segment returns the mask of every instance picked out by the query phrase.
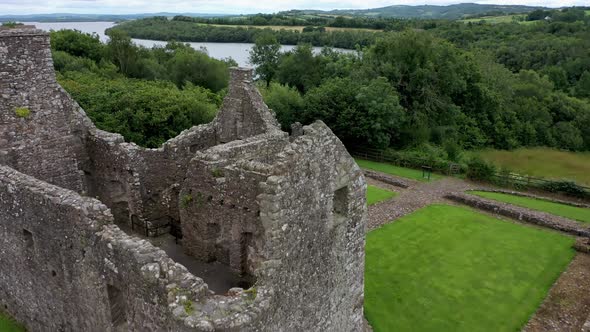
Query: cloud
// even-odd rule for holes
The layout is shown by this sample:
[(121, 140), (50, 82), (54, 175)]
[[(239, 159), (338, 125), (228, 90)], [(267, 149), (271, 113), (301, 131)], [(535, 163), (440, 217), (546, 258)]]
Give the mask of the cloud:
[[(420, 5), (424, 4), (437, 5), (446, 5), (466, 1), (438, 0), (431, 1), (419, 0), (395, 0), (395, 2), (383, 0), (292, 0), (288, 1), (268, 0), (132, 0), (121, 1), (117, 0), (5, 0), (0, 0), (0, 13), (5, 14), (71, 13), (121, 14), (138, 13), (173, 12), (210, 13), (227, 13), (236, 14), (241, 13), (274, 12), (292, 9), (360, 9), (382, 7), (395, 4), (404, 5)], [(563, 1), (551, 0), (519, 0), (518, 4), (554, 7), (581, 5), (587, 5), (587, 0), (567, 0)], [(474, 0), (473, 2), (484, 4), (516, 4), (511, 0)]]

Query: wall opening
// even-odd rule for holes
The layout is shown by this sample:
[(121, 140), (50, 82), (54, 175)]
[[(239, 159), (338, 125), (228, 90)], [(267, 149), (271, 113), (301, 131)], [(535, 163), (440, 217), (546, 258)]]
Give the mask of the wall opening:
[(126, 301), (123, 293), (116, 287), (111, 285), (107, 285), (107, 289), (110, 308), (112, 326), (114, 331), (128, 331), (127, 315), (126, 310)]
[(339, 189), (334, 192), (333, 201), (333, 212), (336, 217), (344, 217), (348, 216), (348, 186)]
[(32, 250), (34, 247), (34, 241), (32, 232), (28, 231), (27, 229), (23, 229), (23, 237), (25, 244), (25, 248), (30, 249)]

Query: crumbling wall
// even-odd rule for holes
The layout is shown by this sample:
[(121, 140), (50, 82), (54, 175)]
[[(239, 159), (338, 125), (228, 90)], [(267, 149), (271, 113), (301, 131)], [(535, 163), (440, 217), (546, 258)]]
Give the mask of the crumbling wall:
[(296, 138), (279, 156), (279, 161), (274, 164), (273, 175), (260, 185), (261, 193), (257, 198), (261, 209), (260, 220), (264, 228), (266, 241), (260, 255), (265, 258), (257, 274), (257, 280), (263, 284), (275, 286), (274, 292), (278, 294), (271, 303), (272, 312), (265, 316), (261, 323), (266, 331), (361, 331), (363, 319), (364, 286), (364, 238), (366, 223), (366, 184), (361, 171), (339, 140), (323, 123), (318, 121), (312, 125), (304, 127), (304, 135)]
[[(365, 183), (361, 171), (333, 133), (320, 121), (289, 137), (283, 133), (252, 82), (251, 70), (233, 69), (229, 92), (219, 113), (212, 123), (191, 128), (157, 149), (145, 149), (127, 142), (119, 135), (98, 130), (63, 89), (55, 82), (47, 34), (31, 29), (0, 30), (0, 84), (0, 180), (0, 305), (18, 320), (24, 322), (30, 330), (101, 331), (126, 330), (165, 331), (361, 331), (362, 321), (365, 217)], [(180, 222), (186, 235), (183, 242), (189, 253), (204, 260), (215, 259), (257, 279), (251, 290), (231, 289), (227, 296), (211, 295), (206, 284), (146, 241), (130, 237), (113, 223), (128, 224), (132, 219), (152, 225)], [(15, 109), (24, 105), (32, 111), (27, 117), (17, 117)], [(83, 198), (78, 193), (101, 199)]]
[(85, 191), (82, 173), (80, 169), (79, 161), (84, 159), (84, 147), (85, 117), (79, 108), (56, 82), (51, 55), (48, 35), (40, 30), (32, 29), (0, 29), (0, 118), (0, 164), (7, 164), (25, 173), (54, 184), (80, 192)]
[(74, 192), (48, 184), (5, 166), (0, 166), (0, 264), (0, 307), (32, 331), (113, 331), (124, 330), (153, 331), (199, 331), (226, 330), (232, 328), (248, 331), (250, 325), (257, 321), (268, 305), (268, 293), (262, 285), (255, 293), (234, 292), (231, 296), (211, 296), (203, 280), (188, 273), (184, 267), (174, 262), (161, 250), (152, 246), (149, 242), (130, 237), (114, 225), (110, 211), (97, 200), (80, 196)]
[(180, 198), (181, 222), (184, 240), (183, 247), (188, 254), (203, 261), (218, 261), (230, 266), (234, 271), (251, 276), (261, 262), (257, 257), (263, 233), (259, 219), (260, 211), (257, 200), (259, 192), (259, 183), (265, 181), (272, 169), (271, 164), (278, 154), (289, 142), (286, 133), (269, 133), (242, 140), (216, 146), (197, 154), (190, 163), (186, 179), (183, 184)]

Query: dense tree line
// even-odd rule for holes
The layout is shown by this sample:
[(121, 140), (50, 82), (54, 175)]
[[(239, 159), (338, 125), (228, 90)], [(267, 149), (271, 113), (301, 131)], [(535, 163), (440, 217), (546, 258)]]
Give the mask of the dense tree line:
[(220, 42), (253, 43), (261, 34), (272, 33), (280, 44), (287, 45), (296, 45), (302, 43), (307, 43), (317, 46), (328, 46), (340, 48), (354, 49), (358, 46), (362, 47), (372, 44), (375, 40), (375, 32), (360, 30), (342, 30), (329, 32), (324, 29), (307, 29), (301, 32), (296, 30), (286, 29), (276, 30), (247, 27), (230, 27), (210, 25), (180, 20), (169, 20), (164, 17), (157, 17), (121, 23), (111, 30), (121, 30), (134, 38), (170, 41), (174, 40), (184, 42)]
[(590, 103), (587, 98), (558, 88), (544, 72), (522, 68), (516, 72), (497, 62), (493, 53), (480, 49), (465, 50), (426, 31), (407, 30), (403, 32), (386, 34), (359, 56), (326, 51), (314, 56), (309, 46), (302, 45), (281, 56), (273, 76), (276, 80), (263, 93), (270, 107), (274, 109), (285, 130), (294, 121), (307, 123), (320, 118), (348, 145), (359, 144), (380, 147), (409, 148), (429, 143), (454, 149), (458, 147), (469, 149), (488, 147), (510, 149), (525, 146), (547, 146), (572, 150), (590, 150)]
[[(310, 25), (312, 31), (300, 33), (284, 30), (215, 27), (198, 22), (155, 18), (126, 23), (109, 32), (111, 39), (107, 45), (100, 44), (96, 37), (70, 32), (53, 33), (52, 40), (56, 68), (61, 72), (60, 80), (97, 122), (106, 129), (122, 132), (127, 139), (149, 146), (155, 146), (184, 128), (211, 119), (227, 84), (227, 62), (210, 59), (206, 54), (177, 42), (149, 50), (134, 46), (124, 32), (140, 38), (187, 41), (196, 36), (207, 41), (257, 42), (250, 57), (256, 65), (263, 95), (286, 131), (296, 121), (308, 123), (321, 118), (346, 144), (399, 149), (443, 147), (447, 156), (456, 156), (461, 149), (476, 149), (487, 147), (509, 149), (525, 146), (546, 146), (571, 150), (590, 150), (590, 22), (585, 18), (574, 22), (544, 19), (528, 24), (508, 23), (504, 24), (468, 23), (439, 20), (392, 20), (384, 32), (370, 33), (370, 38), (361, 43), (353, 38), (345, 42), (366, 46), (353, 54), (342, 54), (327, 48), (315, 56), (310, 45), (334, 45), (335, 34)], [(159, 88), (166, 97), (144, 103), (137, 96), (157, 95)], [(280, 53), (278, 47), (280, 43), (299, 44), (292, 52)], [(301, 36), (330, 36), (312, 42)], [(346, 39), (361, 31), (340, 35)], [(288, 43), (285, 38), (294, 35), (299, 36)], [(100, 99), (110, 94), (114, 100)], [(127, 108), (125, 101), (133, 101)]]
[(168, 139), (177, 135), (186, 128), (211, 121), (220, 103), (228, 81), (228, 66), (236, 64), (212, 59), (207, 54), (180, 43), (169, 43), (164, 47), (156, 47), (148, 49), (134, 45), (128, 37), (119, 31), (111, 31), (107, 45), (101, 43), (96, 35), (91, 35), (71, 30), (63, 30), (51, 33), (52, 54), (59, 82), (86, 111), (99, 128), (122, 134), (126, 140), (148, 147), (157, 147)]
[(279, 13), (275, 14), (262, 14), (234, 17), (218, 17), (210, 18), (179, 16), (175, 16), (172, 20), (206, 24), (229, 25), (260, 26), (311, 26), (334, 27), (360, 28), (371, 29), (384, 29), (392, 22), (396, 20), (379, 17), (355, 16), (350, 17), (342, 16), (332, 16), (328, 15), (324, 16), (308, 15), (289, 15), (286, 13)]

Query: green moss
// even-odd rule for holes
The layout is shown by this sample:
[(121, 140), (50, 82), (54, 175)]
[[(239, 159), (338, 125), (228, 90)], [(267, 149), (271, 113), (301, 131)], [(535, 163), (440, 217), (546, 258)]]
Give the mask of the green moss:
[(213, 177), (218, 178), (224, 177), (223, 171), (222, 170), (218, 168), (215, 168), (211, 170), (211, 173)]
[(249, 297), (247, 298), (249, 301), (253, 301), (256, 299), (257, 295), (257, 289), (256, 287), (252, 287), (249, 289), (244, 291), (243, 293), (247, 295)]
[(190, 315), (194, 312), (194, 306), (192, 301), (190, 300), (185, 300), (183, 304), (184, 309), (187, 314)]
[(193, 200), (193, 199), (192, 195), (188, 194), (186, 195), (184, 195), (181, 200), (181, 207), (186, 209), (187, 208), (188, 208), (190, 204)]
[(5, 332), (22, 332), (26, 331), (24, 327), (22, 326), (17, 322), (6, 314), (0, 311), (0, 331)]
[(16, 116), (20, 117), (21, 118), (27, 118), (30, 116), (31, 112), (28, 108), (18, 107), (20, 108), (16, 108), (15, 112)]

